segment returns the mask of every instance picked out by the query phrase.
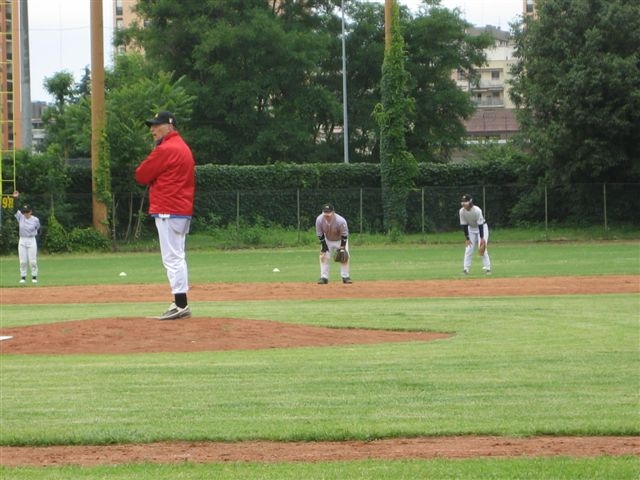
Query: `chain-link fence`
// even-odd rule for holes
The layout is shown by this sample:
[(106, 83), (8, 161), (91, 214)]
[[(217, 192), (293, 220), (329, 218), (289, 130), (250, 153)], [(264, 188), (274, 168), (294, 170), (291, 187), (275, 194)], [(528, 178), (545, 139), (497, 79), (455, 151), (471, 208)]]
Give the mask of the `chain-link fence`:
[[(414, 189), (410, 193), (407, 205), (407, 233), (443, 232), (458, 229), (460, 198), (464, 192), (472, 195), (476, 204), (482, 208), (486, 219), (491, 226), (502, 228), (529, 226), (601, 226), (606, 230), (611, 225), (625, 225), (640, 226), (640, 198), (638, 194), (640, 183), (596, 183), (550, 187), (535, 185), (493, 185), (431, 186)], [(201, 232), (209, 229), (234, 227), (239, 229), (256, 226), (280, 226), (305, 231), (312, 229), (323, 202), (334, 203), (337, 212), (347, 218), (352, 233), (379, 233), (385, 231), (382, 190), (375, 188), (359, 188), (322, 190), (306, 189), (213, 191), (197, 189), (192, 232)], [(53, 212), (58, 221), (67, 229), (89, 227), (92, 223), (92, 202), (88, 195), (50, 196), (30, 196), (27, 200), (40, 218), (46, 233), (47, 220)], [(146, 214), (148, 203), (141, 191), (114, 198), (111, 209), (110, 228), (116, 239), (133, 239), (137, 233), (155, 235), (153, 223)], [(3, 213), (3, 236), (6, 223), (15, 223), (13, 212), (5, 209)]]
[[(488, 222), (499, 227), (538, 225), (602, 225), (606, 230), (610, 222), (640, 225), (640, 200), (637, 194), (639, 184), (584, 184), (576, 186), (550, 188), (545, 186), (513, 185), (485, 186), (481, 185), (425, 187), (411, 191), (407, 205), (407, 232), (431, 232), (457, 229), (461, 194), (466, 193), (472, 195), (477, 205), (481, 207)], [(239, 230), (243, 225), (270, 224), (307, 229), (313, 225), (323, 203), (330, 202), (335, 205), (336, 211), (348, 219), (351, 232), (384, 232), (382, 193), (380, 189), (360, 188), (361, 189), (249, 191), (198, 192), (196, 204), (196, 225), (224, 225), (235, 224)]]

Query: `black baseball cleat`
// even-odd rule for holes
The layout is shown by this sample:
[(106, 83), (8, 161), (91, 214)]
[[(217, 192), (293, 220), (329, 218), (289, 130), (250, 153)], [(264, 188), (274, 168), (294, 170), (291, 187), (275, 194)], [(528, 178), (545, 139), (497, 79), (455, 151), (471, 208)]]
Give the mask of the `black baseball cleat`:
[(328, 279), (324, 277), (321, 277), (318, 281), (317, 283), (320, 284), (328, 284)]
[(173, 320), (189, 318), (191, 317), (191, 313), (190, 309), (188, 305), (183, 308), (178, 307), (175, 303), (172, 303), (167, 311), (158, 317), (157, 316), (158, 320)]
[(342, 279), (342, 283), (345, 284), (351, 284), (354, 282), (349, 278), (351, 277), (345, 277)]

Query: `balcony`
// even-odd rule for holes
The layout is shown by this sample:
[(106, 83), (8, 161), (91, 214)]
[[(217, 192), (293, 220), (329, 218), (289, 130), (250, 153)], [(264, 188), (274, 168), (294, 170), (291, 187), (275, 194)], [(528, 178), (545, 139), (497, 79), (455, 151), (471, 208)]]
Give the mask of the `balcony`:
[(494, 107), (504, 107), (504, 103), (503, 98), (497, 97), (482, 97), (484, 98), (471, 97), (471, 99), (475, 105), (479, 108)]
[(482, 79), (477, 82), (474, 82), (471, 86), (471, 91), (500, 91), (504, 90), (505, 84), (503, 80), (494, 80)]
[(482, 80), (475, 82), (457, 80), (456, 83), (457, 87), (463, 91), (468, 92), (503, 92), (505, 89), (505, 82), (501, 80)]

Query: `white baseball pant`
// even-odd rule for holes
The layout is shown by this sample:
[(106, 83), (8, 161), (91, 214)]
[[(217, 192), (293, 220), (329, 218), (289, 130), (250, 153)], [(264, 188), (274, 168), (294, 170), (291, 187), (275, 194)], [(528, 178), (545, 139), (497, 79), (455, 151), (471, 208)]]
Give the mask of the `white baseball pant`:
[[(474, 252), (479, 245), (480, 239), (478, 228), (474, 229), (470, 227), (469, 230), (469, 239), (471, 244), (466, 246), (465, 250), (463, 266), (463, 270), (469, 270), (471, 266)], [(483, 266), (486, 270), (491, 270), (491, 263), (488, 250), (489, 234), (489, 228), (487, 224), (483, 224), (483, 234), (487, 247), (482, 258)]]
[(160, 248), (163, 264), (166, 270), (172, 294), (183, 293), (187, 293), (189, 289), (188, 278), (188, 271), (185, 254), (186, 236), (189, 230), (190, 222), (190, 218), (174, 218), (156, 217), (155, 221), (158, 232)]
[[(320, 254), (320, 270), (322, 278), (329, 278), (330, 266), (333, 256), (334, 252), (339, 249), (341, 244), (341, 240), (337, 240), (333, 241), (332, 240), (324, 239), (329, 249), (328, 251)], [(350, 274), (349, 273), (349, 262), (340, 264), (341, 278), (348, 278)], [(345, 245), (345, 249), (348, 253), (348, 239)]]
[(20, 237), (18, 245), (19, 263), (20, 273), (21, 277), (27, 277), (27, 269), (29, 266), (32, 277), (37, 277), (38, 273), (37, 256), (37, 242), (35, 237)]

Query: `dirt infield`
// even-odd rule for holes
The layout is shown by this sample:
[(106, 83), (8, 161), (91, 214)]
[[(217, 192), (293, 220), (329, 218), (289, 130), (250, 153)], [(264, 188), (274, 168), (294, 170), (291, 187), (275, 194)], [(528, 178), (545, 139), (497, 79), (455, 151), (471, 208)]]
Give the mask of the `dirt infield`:
[[(445, 338), (448, 334), (421, 332), (396, 332), (359, 329), (336, 329), (287, 324), (279, 322), (198, 317), (197, 303), (203, 301), (284, 300), (343, 298), (388, 298), (545, 295), (640, 293), (640, 276), (612, 276), (523, 278), (515, 279), (487, 278), (467, 278), (449, 281), (383, 281), (357, 282), (352, 285), (300, 283), (195, 284), (189, 294), (194, 317), (188, 320), (161, 322), (151, 318), (131, 317), (86, 320), (0, 329), (0, 335), (15, 337), (0, 343), (0, 354), (103, 354), (229, 350), (435, 340)], [(554, 456), (640, 455), (640, 437), (554, 437), (514, 438), (481, 436), (388, 439), (365, 442), (240, 442), (236, 443), (202, 442), (175, 442), (127, 445), (91, 446), (0, 447), (0, 464), (7, 466), (36, 465), (89, 465), (140, 462), (175, 463), (187, 461), (194, 462), (256, 461), (260, 462), (350, 460), (371, 458), (388, 459), (462, 458), (492, 456)], [(23, 288), (0, 288), (1, 304), (115, 303), (169, 301), (168, 287), (163, 284), (147, 285), (113, 285), (61, 287), (29, 286), (28, 296)]]
[(560, 456), (582, 457), (640, 455), (640, 440), (636, 437), (550, 437), (512, 438), (485, 436), (457, 436), (451, 437), (433, 437), (386, 439), (370, 441), (326, 442), (271, 442), (257, 441), (235, 442), (169, 442), (163, 443), (92, 446), (0, 447), (1, 464), (7, 466), (47, 466), (76, 465), (89, 466), (105, 464), (148, 463), (271, 462), (306, 462), (363, 460), (370, 459), (393, 460), (446, 458), (454, 459), (486, 457), (537, 457)]
[[(207, 301), (280, 300), (299, 300), (345, 298), (406, 298), (433, 297), (541, 295), (635, 293), (640, 292), (640, 277), (632, 275), (616, 275), (611, 276), (553, 277), (499, 278), (495, 277), (477, 278), (464, 278), (457, 280), (377, 281), (357, 282), (347, 286), (335, 281), (327, 285), (317, 285), (313, 283), (216, 283), (192, 285), (189, 295), (190, 302)], [(161, 284), (86, 285), (63, 287), (30, 286), (19, 288), (0, 288), (0, 300), (4, 304), (113, 303), (171, 301), (167, 284)]]

